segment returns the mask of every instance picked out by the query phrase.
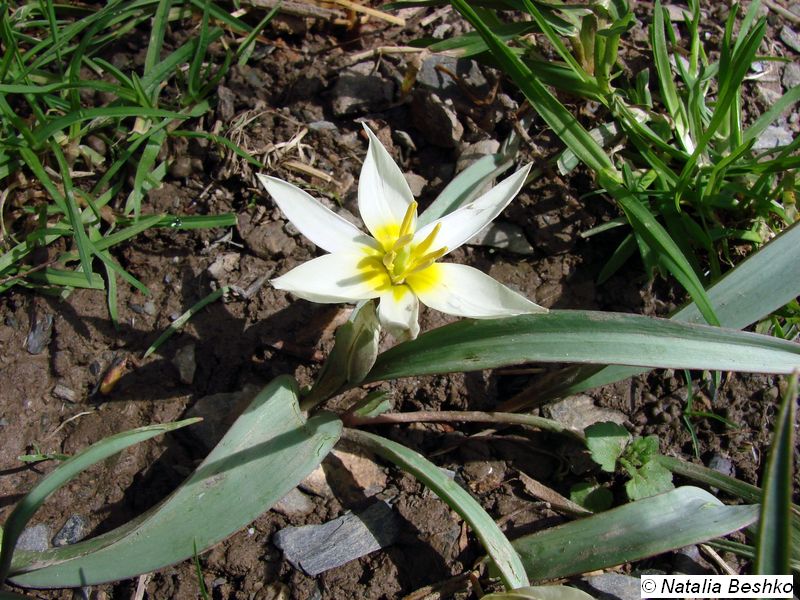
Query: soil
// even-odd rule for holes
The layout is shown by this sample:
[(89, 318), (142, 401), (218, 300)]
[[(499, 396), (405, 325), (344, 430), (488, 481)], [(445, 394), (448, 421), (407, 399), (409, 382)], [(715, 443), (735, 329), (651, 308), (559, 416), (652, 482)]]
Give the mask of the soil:
[[(169, 152), (176, 160), (164, 185), (148, 195), (146, 211), (182, 214), (237, 213), (238, 225), (232, 230), (149, 230), (116, 252), (121, 264), (150, 289), (149, 297), (122, 285), (119, 290), (120, 329), (113, 328), (102, 292), (78, 290), (61, 299), (15, 291), (0, 299), (0, 432), (0, 521), (5, 520), (18, 499), (56, 465), (54, 460), (25, 465), (16, 457), (38, 451), (73, 454), (104, 437), (142, 425), (179, 420), (203, 397), (265, 384), (279, 374), (292, 374), (302, 386), (312, 383), (344, 309), (300, 301), (272, 288), (265, 280), (317, 255), (317, 249), (288, 224), (256, 182), (251, 167), (231, 154), (200, 140), (172, 139)], [(367, 144), (358, 121), (366, 121), (380, 136), (404, 170), (426, 180), (420, 202), (425, 207), (451, 179), (465, 146), (484, 140), (502, 140), (512, 128), (520, 96), (498, 73), (482, 67), (485, 80), (500, 84), (493, 104), (477, 104), (464, 93), (454, 105), (465, 133), (451, 147), (431, 143), (414, 107), (414, 93), (403, 96), (398, 90), (410, 58), (391, 54), (363, 60), (380, 93), (342, 115), (340, 78), (357, 53), (434, 34), (453, 36), (464, 28), (451, 11), (422, 22), (434, 9), (405, 9), (409, 25), (403, 29), (372, 18), (355, 31), (284, 16), (275, 22), (247, 67), (235, 67), (219, 86), (216, 113), (195, 128), (220, 131), (269, 164), (271, 174), (302, 184), (348, 218), (357, 215), (355, 184)], [(284, 526), (325, 522), (363, 504), (367, 497), (357, 489), (331, 497), (311, 495), (314, 511), (298, 518), (272, 511), (199, 557), (204, 580), (212, 598), (258, 599), (281, 598), (398, 598), (468, 572), (480, 554), (479, 546), (454, 513), (409, 476), (381, 463), (384, 479), (376, 497), (391, 499), (403, 525), (396, 544), (311, 579), (287, 563), (271, 539)], [(601, 286), (595, 280), (623, 234), (613, 232), (583, 240), (579, 234), (618, 215), (611, 202), (593, 193), (591, 176), (579, 169), (567, 177), (550, 171), (522, 192), (500, 219), (518, 226), (534, 250), (527, 256), (482, 246), (467, 246), (452, 254), (452, 260), (474, 265), (546, 307), (607, 310), (666, 316), (686, 298), (669, 280), (650, 281), (636, 259)], [(518, 479), (520, 471), (567, 495), (571, 485), (587, 474), (565, 468), (569, 442), (551, 435), (512, 428), (484, 438), (468, 439), (478, 425), (380, 427), (380, 433), (415, 448), (458, 474), (481, 503), (512, 537), (558, 523), (563, 517), (528, 495)], [(209, 440), (188, 431), (141, 443), (90, 469), (51, 497), (34, 519), (55, 534), (73, 514), (86, 519), (88, 536), (104, 532), (142, 513), (176, 487), (206, 453)], [(695, 419), (700, 462), (728, 461), (735, 477), (757, 484), (779, 392), (777, 378), (725, 375), (718, 395), (698, 394), (694, 408), (715, 412), (739, 426), (731, 429), (715, 419)], [(695, 460), (690, 434), (681, 417), (688, 389), (682, 373), (657, 372), (590, 392), (596, 406), (617, 410), (634, 434), (658, 434), (663, 452)], [(396, 410), (490, 410), (535, 380), (538, 375), (500, 372), (404, 379), (388, 386)], [(99, 586), (82, 592), (93, 598), (129, 598), (143, 585), (146, 599), (197, 598), (199, 591), (194, 565), (189, 560), (138, 579)], [(152, 356), (142, 361), (142, 353), (176, 317), (223, 284), (253, 291), (249, 297), (231, 294), (205, 308)], [(522, 156), (539, 164), (561, 148), (537, 118)], [(111, 61), (134, 68), (141, 62), (147, 32), (141, 31)], [(52, 317), (52, 332), (40, 352), (32, 355), (25, 344), (32, 327)], [(106, 370), (124, 360), (125, 372), (108, 395), (97, 390)], [(192, 347), (196, 363), (194, 378), (181, 378), (174, 359)], [(299, 174), (287, 161), (300, 161), (330, 175), (328, 180)], [(422, 331), (452, 320), (423, 309)], [(70, 589), (26, 593), (40, 598), (72, 598)], [(640, 565), (669, 569), (676, 558), (669, 554)], [(589, 121), (592, 107), (574, 103), (575, 112)], [(621, 500), (623, 481), (607, 480)], [(471, 597), (467, 591), (445, 592), (443, 597)], [(643, 60), (634, 47), (622, 59)], [(168, 32), (168, 45), (186, 33)], [(235, 415), (215, 415), (228, 423)]]

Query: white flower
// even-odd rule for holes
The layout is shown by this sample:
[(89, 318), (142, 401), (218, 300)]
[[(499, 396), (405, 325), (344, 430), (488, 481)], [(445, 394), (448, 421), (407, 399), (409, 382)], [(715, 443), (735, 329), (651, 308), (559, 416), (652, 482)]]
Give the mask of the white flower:
[(369, 141), (368, 153), (362, 168), (358, 189), (358, 207), (371, 237), (328, 209), (298, 187), (273, 177), (259, 175), (260, 180), (287, 218), (311, 241), (329, 253), (301, 265), (271, 281), (274, 287), (311, 301), (323, 303), (355, 302), (375, 298), (380, 300), (378, 312), (382, 326), (399, 339), (416, 337), (419, 332), (418, 316), (419, 302), (444, 313), (471, 318), (492, 318), (547, 311), (478, 270), (465, 265), (435, 262), (474, 236), (498, 215), (521, 189), (531, 165), (524, 167), (472, 202), (417, 230), (417, 204), (401, 171), (369, 128), (365, 126)]

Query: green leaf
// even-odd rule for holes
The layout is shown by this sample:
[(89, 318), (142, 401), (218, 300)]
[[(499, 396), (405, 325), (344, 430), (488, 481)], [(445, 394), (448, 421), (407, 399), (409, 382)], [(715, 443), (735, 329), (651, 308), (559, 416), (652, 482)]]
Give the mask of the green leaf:
[(752, 524), (758, 517), (758, 507), (751, 505), (726, 506), (709, 493), (689, 486), (627, 504), (608, 511), (517, 539), (513, 543), (523, 560), (529, 577), (533, 580), (551, 579), (610, 567), (723, 536)]
[(586, 593), (573, 587), (558, 585), (551, 585), (547, 586), (536, 586), (524, 587), (505, 592), (494, 593), (482, 596), (482, 600), (593, 600), (593, 597)]
[(84, 542), (39, 553), (22, 553), (12, 566), (11, 580), (17, 585), (36, 587), (77, 587), (128, 578), (158, 569), (193, 556), (195, 546), (200, 553), (246, 525), (278, 501), (322, 461), (341, 434), (341, 422), (329, 413), (306, 420), (298, 408), (296, 383), (289, 377), (279, 377), (265, 388), (237, 420), (217, 446), (186, 481), (160, 505), (117, 529)]
[[(798, 222), (739, 264), (706, 291), (710, 301), (723, 327), (741, 329), (753, 323), (790, 302), (800, 295), (800, 261), (797, 256), (800, 245), (800, 222)], [(611, 365), (572, 367), (555, 372), (548, 381), (537, 381), (536, 396), (538, 402), (545, 402), (549, 399), (575, 394), (588, 389), (625, 379), (648, 371), (640, 368)], [(669, 319), (678, 322), (696, 323), (703, 322), (703, 318), (695, 303), (689, 303)], [(530, 403), (527, 392), (523, 392), (520, 396), (502, 405), (498, 410), (516, 410)]]
[(48, 497), (87, 468), (115, 454), (132, 445), (173, 430), (195, 423), (201, 419), (189, 419), (177, 422), (147, 426), (135, 429), (105, 438), (64, 462), (40, 481), (23, 499), (19, 501), (5, 523), (0, 554), (0, 582), (4, 581), (12, 562), (12, 554), (15, 559), (19, 553), (14, 553), (15, 546), (26, 524)]
[(365, 448), (413, 475), (443, 500), (468, 523), (491, 558), (495, 561), (504, 585), (509, 589), (518, 588), (529, 584), (522, 564), (519, 557), (505, 536), (491, 517), (471, 495), (446, 475), (435, 465), (419, 454), (400, 444), (373, 434), (353, 429), (347, 429), (345, 438)]
[(585, 429), (586, 444), (592, 458), (604, 470), (608, 472), (615, 472), (617, 459), (622, 455), (631, 438), (629, 433), (623, 426), (610, 422), (602, 422), (591, 425)]
[(402, 377), (478, 370), (534, 362), (566, 362), (635, 365), (652, 367), (787, 373), (800, 366), (800, 345), (766, 336), (637, 315), (583, 311), (552, 310), (548, 313), (487, 320), (465, 320), (444, 326), (422, 334), (415, 340), (402, 343), (381, 354), (366, 381), (377, 381)]
[(793, 457), (796, 450), (795, 437), (796, 408), (798, 389), (798, 374), (796, 371), (791, 377), (782, 401), (770, 450), (763, 485), (763, 496), (757, 536), (755, 570), (755, 574), (775, 575), (789, 573), (792, 556), (792, 493), (794, 488), (793, 467)]
[(601, 512), (609, 509), (613, 503), (613, 495), (607, 488), (595, 483), (587, 482), (581, 482), (573, 486), (570, 490), (570, 500), (592, 512)]
[(632, 500), (638, 500), (668, 491), (674, 488), (672, 481), (672, 473), (658, 462), (651, 459), (635, 470), (632, 474), (631, 478), (625, 485), (626, 490), (628, 497)]

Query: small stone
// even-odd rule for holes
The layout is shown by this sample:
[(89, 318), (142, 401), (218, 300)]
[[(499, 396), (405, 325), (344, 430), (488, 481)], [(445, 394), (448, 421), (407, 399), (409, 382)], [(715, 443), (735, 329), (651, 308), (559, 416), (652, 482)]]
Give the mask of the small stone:
[(793, 133), (784, 126), (776, 125), (770, 125), (760, 134), (753, 146), (753, 150), (767, 150), (790, 144), (793, 140)]
[(405, 179), (408, 184), (413, 196), (416, 197), (420, 196), (424, 188), (428, 184), (427, 180), (423, 177), (415, 173), (411, 172), (407, 172), (403, 174)]
[(418, 91), (414, 95), (412, 103), (412, 119), (414, 124), (422, 133), (428, 142), (439, 147), (452, 148), (456, 146), (463, 136), (465, 127), (459, 121), (452, 99), (442, 100), (437, 94)]
[(289, 518), (301, 518), (313, 512), (315, 508), (313, 501), (305, 494), (296, 488), (294, 488), (274, 505), (271, 509)]
[(136, 314), (140, 315), (144, 314), (144, 308), (141, 304), (129, 301), (128, 306), (131, 310), (133, 312)]
[(332, 89), (332, 108), (335, 116), (341, 116), (378, 110), (387, 106), (392, 102), (394, 95), (394, 83), (384, 78), (380, 73), (373, 70), (373, 62), (364, 62), (343, 70), (339, 75)]
[(465, 86), (477, 97), (484, 97), (489, 94), (491, 86), (483, 74), (477, 62), (470, 59), (460, 59), (440, 54), (434, 54), (424, 60), (416, 78), (416, 86), (436, 94), (443, 99), (450, 99), (457, 103), (468, 100), (457, 80), (450, 73), (456, 75)]
[(44, 524), (38, 524), (33, 526), (25, 528), (19, 537), (15, 549), (19, 550), (37, 552), (41, 552), (49, 548), (50, 532), (49, 527)]
[(268, 260), (283, 256), (290, 256), (297, 247), (297, 242), (284, 231), (283, 222), (275, 221), (262, 224), (254, 222), (252, 216), (246, 213), (239, 216), (239, 232), (245, 244), (257, 257)]
[(800, 63), (793, 62), (786, 65), (784, 71), (782, 79), (782, 84), (787, 91), (790, 89), (800, 85)]
[(683, 23), (685, 19), (683, 14), (692, 15), (687, 6), (667, 5), (663, 7), (666, 8), (668, 12), (670, 21), (674, 22)]
[(327, 476), (327, 480), (331, 488), (339, 495), (347, 496), (352, 495), (354, 500), (365, 497), (370, 497), (380, 492), (386, 487), (387, 479), (386, 475), (382, 468), (376, 464), (372, 458), (360, 452), (337, 448), (332, 451), (325, 461), (323, 468)]
[(722, 474), (731, 477), (735, 477), (735, 467), (732, 461), (728, 458), (719, 454), (714, 454), (709, 461), (708, 466), (709, 468)]
[(72, 403), (76, 402), (77, 398), (77, 395), (75, 391), (65, 385), (58, 383), (53, 389), (51, 393), (56, 398)]
[(548, 417), (574, 429), (583, 430), (594, 423), (610, 421), (622, 425), (626, 420), (626, 416), (617, 410), (595, 406), (593, 399), (586, 395), (578, 395), (570, 396), (558, 402), (543, 407), (542, 412)]
[(213, 262), (207, 269), (207, 271), (212, 278), (218, 281), (225, 279), (229, 274), (238, 268), (240, 260), (240, 254), (238, 253), (231, 252), (218, 255)]
[(254, 385), (246, 385), (241, 391), (226, 393), (221, 393), (205, 396), (197, 400), (193, 406), (186, 412), (186, 418), (200, 417), (204, 420), (197, 423), (187, 430), (191, 434), (208, 450), (212, 450), (221, 439), (236, 419), (249, 404), (261, 388)]
[(29, 353), (33, 355), (41, 354), (49, 344), (52, 336), (53, 316), (47, 314), (42, 317), (36, 319), (32, 325), (26, 339), (26, 348)]
[(506, 471), (506, 464), (502, 461), (473, 461), (466, 464), (462, 470), (464, 477), (473, 491), (479, 494), (484, 494), (493, 490), (500, 486), (504, 482)]
[(157, 312), (157, 310), (154, 301), (149, 300), (144, 303), (143, 308), (144, 313), (150, 316), (154, 316)]
[(296, 568), (313, 577), (328, 570), (345, 564), (394, 543), (399, 535), (398, 518), (387, 502), (377, 502), (359, 513), (348, 513), (336, 519), (320, 525), (308, 525), (300, 527), (287, 527), (277, 532), (272, 539), (275, 546), (282, 550), (285, 559)]
[(189, 344), (179, 349), (176, 353), (172, 362), (177, 369), (179, 374), (180, 381), (187, 385), (192, 385), (196, 369), (195, 348), (195, 344)]
[(95, 135), (91, 135), (86, 138), (86, 145), (100, 155), (105, 156), (107, 152), (107, 145), (103, 139)]
[(500, 145), (499, 141), (492, 139), (484, 139), (465, 147), (458, 158), (455, 171), (460, 172), (464, 170), (472, 164), (485, 156), (495, 154), (499, 151)]
[(782, 41), (790, 48), (796, 52), (800, 54), (800, 36), (791, 28), (787, 25), (784, 25), (781, 30), (779, 36)]
[(82, 539), (86, 534), (87, 523), (84, 518), (77, 514), (69, 517), (63, 526), (53, 538), (52, 542), (54, 547), (60, 547), (76, 543)]
[(308, 124), (308, 129), (314, 132), (335, 131), (339, 128), (332, 122), (324, 120), (312, 122)]
[(673, 568), (676, 573), (680, 573), (688, 575), (693, 575), (712, 574), (713, 570), (707, 561), (703, 559), (697, 546), (693, 545), (679, 549), (675, 553), (673, 559)]
[(224, 123), (228, 123), (233, 119), (235, 112), (235, 93), (224, 85), (219, 85), (217, 89), (217, 96), (218, 100), (217, 107), (217, 117)]
[(179, 178), (185, 178), (190, 176), (193, 171), (191, 158), (187, 156), (182, 156), (177, 158), (176, 158), (170, 166), (169, 172), (172, 177)]
[(333, 491), (328, 483), (326, 475), (321, 465), (315, 469), (298, 484), (298, 487), (306, 492), (322, 498), (331, 498), (334, 496)]
[(491, 247), (508, 251), (527, 256), (534, 254), (534, 248), (528, 241), (522, 229), (518, 226), (513, 224), (500, 221), (494, 221), (477, 234), (471, 239), (466, 242), (467, 244)]
[(588, 593), (597, 600), (637, 600), (642, 597), (641, 590), (641, 582), (640, 578), (630, 576), (617, 573), (602, 573), (602, 574), (584, 577), (575, 583), (575, 586)]
[(402, 130), (394, 130), (392, 133), (392, 140), (405, 151), (410, 153), (416, 151), (417, 148), (411, 136), (406, 132)]

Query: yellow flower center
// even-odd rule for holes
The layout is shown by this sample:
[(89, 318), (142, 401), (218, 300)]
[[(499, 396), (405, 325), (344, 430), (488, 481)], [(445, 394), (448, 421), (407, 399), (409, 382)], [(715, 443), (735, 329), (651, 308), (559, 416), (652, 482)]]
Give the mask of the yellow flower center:
[[(376, 281), (378, 288), (387, 288), (391, 286), (400, 286), (408, 283), (410, 277), (421, 284), (427, 281), (433, 273), (423, 273), (448, 251), (446, 247), (430, 251), (441, 228), (441, 224), (437, 224), (426, 238), (419, 243), (414, 244), (414, 226), (417, 207), (417, 202), (411, 202), (399, 227), (395, 224), (384, 227), (376, 236), (383, 250), (370, 251), (370, 255), (360, 265), (365, 276)], [(377, 282), (383, 280), (382, 284)]]
[(396, 237), (383, 247), (385, 252), (382, 258), (382, 262), (394, 286), (404, 284), (408, 276), (426, 269), (447, 252), (446, 247), (433, 251), (429, 251), (442, 225), (438, 223), (431, 232), (423, 241), (416, 245), (412, 245), (414, 234), (412, 230), (417, 207), (417, 202), (412, 202), (408, 207), (402, 223)]

